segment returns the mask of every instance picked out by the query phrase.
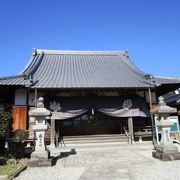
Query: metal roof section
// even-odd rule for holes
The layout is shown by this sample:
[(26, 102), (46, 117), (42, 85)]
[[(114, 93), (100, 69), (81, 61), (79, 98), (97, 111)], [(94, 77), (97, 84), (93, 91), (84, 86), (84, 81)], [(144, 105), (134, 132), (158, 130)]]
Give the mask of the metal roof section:
[[(145, 77), (146, 74), (137, 68), (130, 59), (127, 51), (72, 51), (50, 50), (34, 49), (30, 61), (26, 67), (19, 76), (8, 77), (4, 78), (0, 78), (0, 85), (20, 85), (33, 88), (143, 88), (154, 87), (150, 80)], [(180, 80), (176, 81), (175, 79), (167, 79), (160, 77), (155, 77), (155, 81), (160, 85), (164, 83), (180, 83)]]

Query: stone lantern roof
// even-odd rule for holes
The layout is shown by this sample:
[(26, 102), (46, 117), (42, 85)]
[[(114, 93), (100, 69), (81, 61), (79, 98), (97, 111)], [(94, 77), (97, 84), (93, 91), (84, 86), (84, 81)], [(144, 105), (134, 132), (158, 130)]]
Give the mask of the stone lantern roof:
[(167, 106), (164, 100), (164, 98), (165, 97), (161, 96), (159, 98), (159, 108), (158, 106), (155, 110), (151, 110), (151, 113), (154, 114), (160, 114), (158, 115), (164, 114), (168, 114), (177, 113), (177, 108), (173, 108), (169, 106)]
[(38, 99), (37, 108), (33, 109), (34, 110), (29, 111), (29, 115), (32, 116), (50, 116), (51, 112), (45, 108), (44, 109), (44, 105), (43, 101), (44, 103), (44, 99), (45, 98), (41, 97)]

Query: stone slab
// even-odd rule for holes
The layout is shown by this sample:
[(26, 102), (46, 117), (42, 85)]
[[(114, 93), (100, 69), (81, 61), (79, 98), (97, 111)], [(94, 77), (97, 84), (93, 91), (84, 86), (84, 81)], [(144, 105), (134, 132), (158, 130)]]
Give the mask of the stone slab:
[(123, 166), (115, 163), (114, 165), (110, 164), (106, 165), (107, 164), (92, 164), (88, 167), (86, 168), (84, 172), (80, 178), (80, 180), (113, 180), (111, 179), (116, 180), (114, 179), (130, 180), (130, 176), (129, 171), (127, 167), (128, 166)]
[(50, 157), (50, 151), (34, 151), (31, 155), (31, 160), (35, 160), (44, 159), (49, 159)]
[(180, 160), (180, 153), (179, 152), (177, 153), (164, 153), (156, 151), (152, 152), (152, 157), (157, 158), (155, 159), (159, 159), (163, 161), (167, 161)]
[(27, 166), (30, 167), (51, 167), (53, 164), (53, 160), (55, 159), (51, 158), (49, 159), (44, 159), (34, 160), (30, 160), (27, 162)]
[(174, 143), (167, 145), (160, 145), (156, 147), (157, 151), (165, 154), (174, 153), (178, 153), (178, 147), (174, 145), (172, 144)]

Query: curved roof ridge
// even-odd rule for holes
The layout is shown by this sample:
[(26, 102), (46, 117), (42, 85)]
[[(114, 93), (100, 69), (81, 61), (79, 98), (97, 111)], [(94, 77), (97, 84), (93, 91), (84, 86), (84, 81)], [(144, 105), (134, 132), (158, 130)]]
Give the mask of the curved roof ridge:
[(36, 63), (37, 59), (38, 56), (36, 55), (35, 57), (33, 54), (26, 66), (21, 72), (20, 74), (26, 74), (26, 72), (30, 70), (34, 65)]
[(133, 63), (133, 61), (128, 57), (129, 58), (123, 57), (122, 60), (122, 62), (126, 64), (129, 69), (139, 76), (143, 78), (144, 78), (146, 73), (144, 72), (135, 65), (135, 63)]
[(27, 69), (23, 72), (28, 75), (32, 74), (36, 71), (42, 60), (44, 55), (43, 51), (41, 54), (37, 54), (33, 60), (32, 61), (29, 67), (27, 67)]
[(78, 54), (76, 55), (82, 55), (80, 54), (85, 55), (113, 55), (128, 56), (128, 52), (127, 50), (117, 51), (95, 51), (91, 50), (93, 51), (89, 50), (56, 50), (40, 49), (36, 49), (36, 52), (39, 54), (43, 52), (45, 53), (43, 54), (52, 54), (56, 55), (61, 54), (67, 54), (74, 55)]
[(176, 76), (172, 77), (168, 76), (164, 76), (154, 75), (155, 78), (168, 79), (175, 79), (180, 80), (180, 76)]
[(12, 79), (16, 78), (20, 78), (24, 76), (24, 74), (19, 74), (21, 75), (16, 75), (8, 76), (0, 77), (0, 80)]

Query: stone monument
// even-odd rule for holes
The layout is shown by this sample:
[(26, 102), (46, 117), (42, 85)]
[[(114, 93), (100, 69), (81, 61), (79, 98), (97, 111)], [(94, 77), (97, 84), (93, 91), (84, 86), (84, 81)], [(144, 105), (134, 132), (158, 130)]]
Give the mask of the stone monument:
[(152, 156), (159, 159), (164, 161), (173, 160), (179, 160), (180, 158), (180, 153), (178, 153), (178, 147), (173, 144), (173, 142), (170, 137), (170, 133), (171, 125), (173, 125), (173, 123), (168, 120), (169, 115), (173, 113), (177, 113), (177, 110), (178, 109), (167, 106), (164, 100), (164, 97), (160, 96), (159, 99), (159, 107), (156, 109), (155, 110), (151, 110), (151, 113), (158, 116), (160, 120), (160, 121), (159, 125), (157, 125), (161, 130), (161, 140), (159, 144), (156, 148), (156, 152), (152, 152)]
[(29, 111), (29, 116), (35, 118), (35, 123), (32, 128), (35, 132), (35, 139), (36, 137), (35, 145), (35, 149), (33, 153), (31, 154), (31, 158), (29, 162), (28, 161), (28, 166), (35, 166), (33, 167), (42, 166), (52, 166), (52, 158), (50, 158), (50, 154), (48, 150), (46, 149), (44, 141), (45, 139), (45, 132), (47, 128), (46, 121), (46, 117), (50, 116), (50, 111), (45, 108), (44, 107), (44, 102), (43, 104), (44, 99), (41, 97), (38, 99), (37, 108), (34, 109)]

